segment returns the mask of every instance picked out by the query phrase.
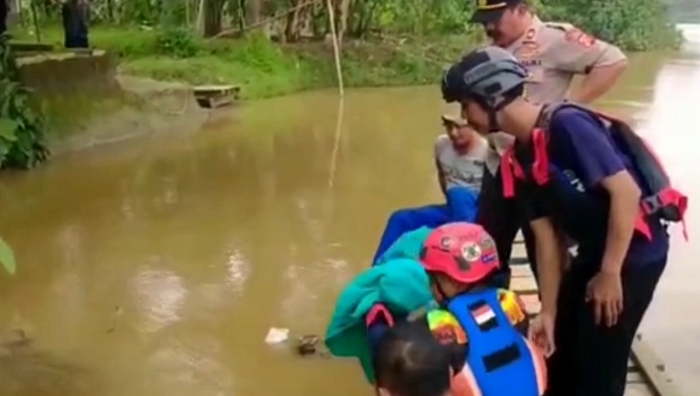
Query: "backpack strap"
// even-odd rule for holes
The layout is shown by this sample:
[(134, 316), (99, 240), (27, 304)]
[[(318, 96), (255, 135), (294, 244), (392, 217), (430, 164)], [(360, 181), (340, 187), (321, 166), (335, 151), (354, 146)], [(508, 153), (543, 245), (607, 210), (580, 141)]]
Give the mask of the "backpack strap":
[(515, 157), (514, 148), (514, 143), (512, 143), (506, 150), (501, 159), (500, 167), (503, 190), (503, 196), (506, 198), (513, 198), (515, 195), (515, 179), (524, 179), (525, 175), (521, 166)]
[[(672, 220), (681, 222), (683, 230), (683, 235), (686, 240), (688, 239), (684, 216), (687, 206), (687, 197), (676, 190), (670, 187), (658, 193), (642, 199), (640, 203), (640, 210), (635, 220), (635, 230), (641, 234), (649, 240), (652, 238), (651, 229), (647, 221), (647, 216), (656, 214), (665, 206), (672, 206), (677, 208), (678, 213), (672, 216)], [(548, 131), (552, 116), (555, 112), (564, 107), (572, 107), (585, 112), (593, 116), (601, 122), (602, 126), (609, 128), (622, 124), (627, 125), (625, 121), (613, 115), (578, 104), (570, 102), (556, 102), (544, 107), (537, 124), (539, 128)], [(657, 163), (662, 164), (652, 149), (645, 144), (647, 150), (654, 158)], [(663, 167), (659, 167), (666, 177), (669, 178)], [(533, 175), (535, 175), (534, 171), (539, 169), (533, 167)]]

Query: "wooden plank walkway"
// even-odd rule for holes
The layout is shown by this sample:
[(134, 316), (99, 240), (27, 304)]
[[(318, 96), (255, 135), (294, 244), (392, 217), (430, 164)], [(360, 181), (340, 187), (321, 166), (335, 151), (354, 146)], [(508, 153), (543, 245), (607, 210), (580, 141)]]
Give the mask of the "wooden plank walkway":
[[(649, 344), (644, 341), (642, 335), (637, 335), (632, 347), (632, 355), (628, 364), (627, 387), (625, 396), (680, 396), (679, 392), (665, 371), (665, 365), (654, 353)], [(541, 309), (536, 283), (528, 262), (524, 245), (520, 239), (514, 245), (511, 263), (512, 274), (511, 279), (511, 289), (520, 295), (530, 315), (536, 315)]]

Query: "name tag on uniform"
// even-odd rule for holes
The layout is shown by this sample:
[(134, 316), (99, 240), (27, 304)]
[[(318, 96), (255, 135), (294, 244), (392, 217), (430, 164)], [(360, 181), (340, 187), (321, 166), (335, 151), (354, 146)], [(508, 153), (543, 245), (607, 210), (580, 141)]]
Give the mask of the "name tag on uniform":
[(524, 41), (514, 52), (515, 56), (522, 65), (525, 66), (529, 74), (526, 81), (530, 83), (539, 83), (543, 81), (544, 75), (541, 56), (541, 51), (538, 43), (533, 41)]
[(531, 83), (539, 83), (543, 82), (544, 78), (544, 69), (542, 65), (541, 64), (536, 66), (527, 67), (528, 73), (528, 75), (526, 79), (526, 82)]

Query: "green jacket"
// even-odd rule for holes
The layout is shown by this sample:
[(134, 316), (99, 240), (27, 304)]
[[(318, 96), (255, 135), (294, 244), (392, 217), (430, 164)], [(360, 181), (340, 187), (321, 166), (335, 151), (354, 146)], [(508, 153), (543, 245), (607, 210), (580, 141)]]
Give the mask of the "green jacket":
[(355, 357), (359, 359), (367, 379), (370, 383), (374, 383), (374, 375), (365, 321), (365, 317), (375, 304), (382, 303), (397, 317), (405, 316), (414, 311), (434, 303), (430, 290), (428, 277), (420, 263), (410, 259), (394, 259), (380, 263), (362, 272), (346, 286), (338, 298), (333, 315), (326, 331), (325, 342), (332, 355), (340, 357)]

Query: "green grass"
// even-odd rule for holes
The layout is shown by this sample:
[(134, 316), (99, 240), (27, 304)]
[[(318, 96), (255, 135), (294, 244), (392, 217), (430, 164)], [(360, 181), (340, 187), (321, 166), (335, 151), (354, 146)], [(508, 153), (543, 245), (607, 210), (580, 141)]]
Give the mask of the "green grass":
[[(311, 89), (331, 87), (337, 85), (332, 44), (319, 42), (309, 42), (291, 45), (281, 45), (259, 36), (252, 35), (238, 39), (204, 40), (182, 31), (145, 30), (137, 27), (113, 27), (102, 26), (91, 29), (90, 40), (94, 47), (105, 49), (120, 57), (120, 72), (167, 81), (181, 81), (193, 84), (237, 84), (241, 86), (243, 96), (249, 98), (261, 98)], [(363, 41), (346, 41), (341, 57), (345, 84), (349, 86), (389, 86), (433, 83), (439, 80), (443, 68), (452, 62), (478, 38), (466, 34), (457, 36)], [(53, 44), (58, 48), (62, 47), (63, 33), (59, 26), (42, 28), (42, 42)], [(26, 32), (13, 32), (20, 40), (32, 40), (32, 36)]]

